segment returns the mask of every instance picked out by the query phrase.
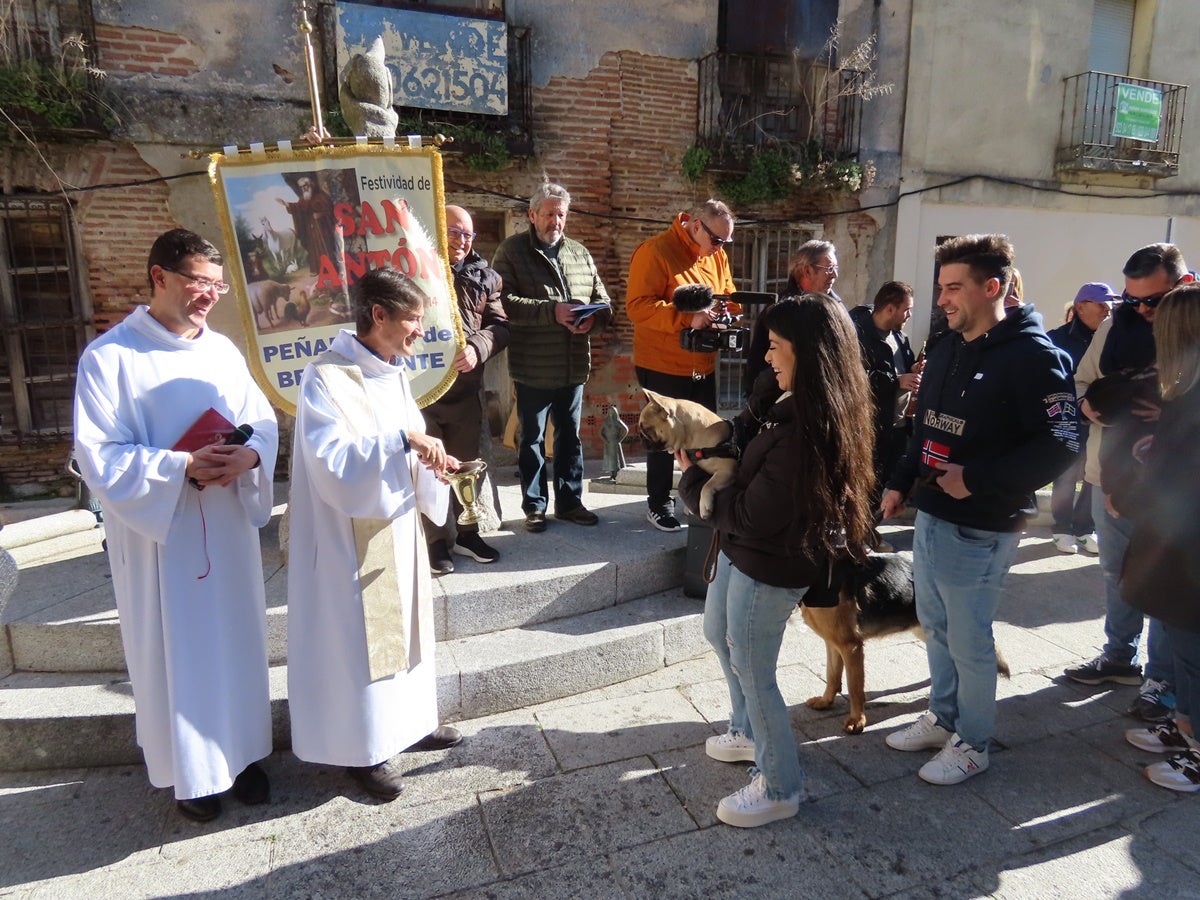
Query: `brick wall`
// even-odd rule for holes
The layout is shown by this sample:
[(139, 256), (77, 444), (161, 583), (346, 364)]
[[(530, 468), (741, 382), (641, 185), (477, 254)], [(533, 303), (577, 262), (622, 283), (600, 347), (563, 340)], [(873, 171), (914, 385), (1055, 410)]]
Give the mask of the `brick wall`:
[(99, 63), (109, 74), (130, 75), (144, 74), (182, 77), (198, 73), (204, 57), (203, 49), (180, 35), (142, 27), (124, 26), (118, 27), (97, 23), (95, 31), (97, 43), (100, 48)]
[[(161, 183), (135, 187), (71, 193), (72, 212), (87, 268), (86, 279), (92, 302), (96, 329), (100, 333), (122, 319), (135, 304), (150, 299), (144, 275), (146, 252), (156, 235), (178, 225), (169, 215), (167, 184)], [(94, 143), (67, 146), (41, 145), (41, 157), (31, 151), (17, 150), (11, 153), (8, 184), (13, 193), (57, 193), (59, 186), (55, 173), (67, 185), (84, 186), (151, 179), (159, 176), (128, 144)], [(25, 438), (21, 443), (0, 442), (0, 492), (73, 492), (74, 484), (62, 471), (70, 450), (70, 438)]]

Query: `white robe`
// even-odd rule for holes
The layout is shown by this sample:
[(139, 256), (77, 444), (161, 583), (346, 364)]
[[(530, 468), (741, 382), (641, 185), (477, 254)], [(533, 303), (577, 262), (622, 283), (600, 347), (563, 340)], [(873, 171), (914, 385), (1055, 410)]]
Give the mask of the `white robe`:
[[(418, 510), (436, 521), (447, 513), (448, 489), (403, 448), (400, 431), (424, 431), (424, 423), (401, 367), (381, 361), (344, 330), (337, 335), (330, 349), (359, 367), (378, 433), (355, 437), (320, 378), (306, 368), (298, 400), (291, 487), (288, 589), (288, 680), (293, 752), (305, 761), (342, 766), (370, 766), (386, 760), (437, 728), (434, 623), (428, 573), (418, 554), (423, 543)], [(364, 617), (352, 523), (352, 519), (391, 519), (399, 604), (406, 627), (408, 670), (372, 682), (369, 675)]]
[[(137, 741), (144, 751), (149, 778), (156, 787), (174, 786), (178, 800), (226, 791), (244, 766), (269, 754), (272, 749), (265, 625), (266, 606), (258, 529), (270, 519), (278, 430), (272, 407), (252, 378), (238, 349), (225, 337), (206, 328), (194, 339), (184, 339), (166, 330), (140, 306), (121, 323), (86, 347), (79, 364), (75, 404), (75, 454), (86, 482), (101, 503), (124, 648), (135, 699)], [(210, 406), (235, 424), (251, 424), (255, 432), (247, 443), (259, 454), (260, 464), (229, 486), (196, 490), (186, 479), (187, 453), (168, 450)]]

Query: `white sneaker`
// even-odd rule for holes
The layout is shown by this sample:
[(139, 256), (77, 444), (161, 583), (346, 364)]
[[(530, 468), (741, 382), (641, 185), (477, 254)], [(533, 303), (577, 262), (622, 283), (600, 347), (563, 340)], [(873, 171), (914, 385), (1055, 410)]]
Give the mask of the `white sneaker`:
[(1078, 537), (1078, 545), (1086, 552), (1097, 556), (1099, 552), (1099, 546), (1097, 537), (1094, 533)]
[(1169, 719), (1167, 721), (1150, 726), (1125, 730), (1125, 738), (1128, 743), (1144, 751), (1158, 753), (1171, 753), (1187, 750), (1200, 751), (1200, 742), (1182, 733), (1173, 720)]
[(765, 777), (761, 773), (754, 776), (748, 785), (721, 800), (717, 808), (717, 816), (720, 821), (736, 827), (749, 828), (756, 827), (778, 820), (793, 817), (799, 812), (799, 791), (782, 800), (770, 800), (766, 794)]
[(1056, 533), (1052, 536), (1056, 548), (1059, 552), (1067, 554), (1074, 554), (1077, 552), (1076, 539), (1074, 535), (1061, 533)]
[(957, 784), (987, 769), (989, 764), (988, 752), (976, 750), (965, 742), (955, 733), (949, 738), (941, 751), (921, 768), (918, 773), (919, 777), (929, 783), (939, 785), (950, 785)]
[(724, 734), (711, 736), (706, 740), (705, 751), (709, 757), (722, 762), (755, 762), (755, 742), (740, 732), (730, 730)]
[(1200, 753), (1193, 751), (1186, 751), (1170, 755), (1165, 761), (1147, 766), (1142, 772), (1153, 783), (1175, 791), (1188, 792), (1200, 791)]
[(938, 724), (936, 716), (929, 711), (919, 717), (916, 722), (904, 729), (888, 734), (885, 739), (888, 746), (894, 749), (905, 751), (918, 751), (943, 747), (951, 736), (952, 732)]

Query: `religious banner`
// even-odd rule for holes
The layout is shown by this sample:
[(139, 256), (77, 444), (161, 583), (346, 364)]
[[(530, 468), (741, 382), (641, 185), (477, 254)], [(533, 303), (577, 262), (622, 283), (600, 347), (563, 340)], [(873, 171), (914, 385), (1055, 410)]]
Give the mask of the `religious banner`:
[(337, 55), (339, 72), (355, 53), (365, 53), (377, 36), (383, 39), (386, 65), (394, 75), (394, 106), (413, 107), (493, 115), (508, 114), (508, 65), (507, 26), (504, 20), (462, 16), (441, 11), (383, 7), (375, 4), (338, 0), (337, 5)]
[(425, 310), (424, 332), (413, 356), (402, 359), (418, 402), (424, 407), (444, 394), (456, 376), (451, 361), (465, 343), (455, 300), (445, 238), (441, 156), (436, 150), (361, 145), (211, 155), (210, 175), (230, 257), (225, 260), (248, 340), (251, 370), (274, 405), (294, 415), (301, 373), (310, 359), (325, 351), (339, 330), (355, 327), (348, 288), (371, 268), (392, 267), (411, 278), (431, 299)]

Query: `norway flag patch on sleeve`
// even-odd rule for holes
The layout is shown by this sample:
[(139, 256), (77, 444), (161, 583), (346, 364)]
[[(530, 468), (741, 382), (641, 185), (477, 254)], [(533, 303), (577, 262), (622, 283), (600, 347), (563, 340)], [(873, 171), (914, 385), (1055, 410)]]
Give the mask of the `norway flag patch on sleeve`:
[(945, 463), (949, 462), (950, 449), (948, 445), (942, 444), (928, 439), (922, 444), (921, 461), (925, 466), (932, 468), (937, 468), (937, 463)]

